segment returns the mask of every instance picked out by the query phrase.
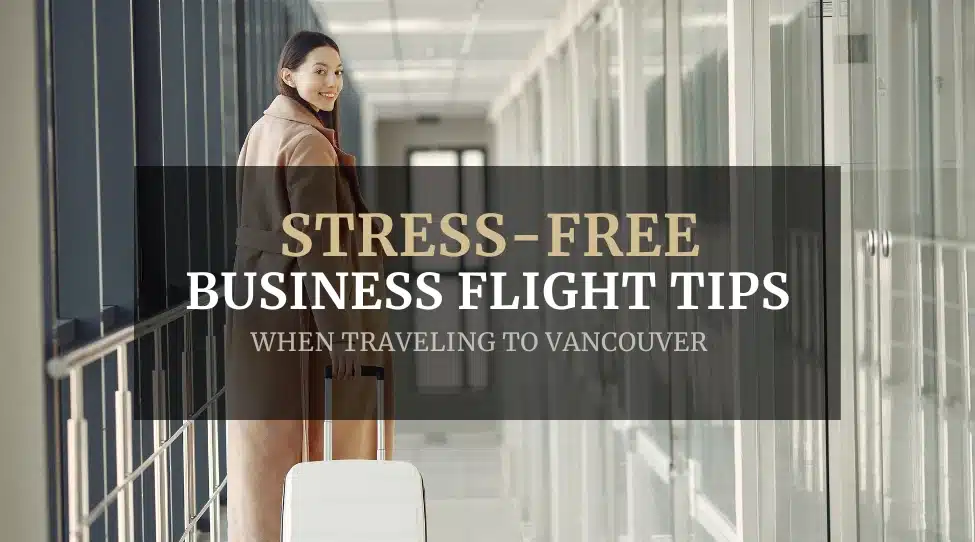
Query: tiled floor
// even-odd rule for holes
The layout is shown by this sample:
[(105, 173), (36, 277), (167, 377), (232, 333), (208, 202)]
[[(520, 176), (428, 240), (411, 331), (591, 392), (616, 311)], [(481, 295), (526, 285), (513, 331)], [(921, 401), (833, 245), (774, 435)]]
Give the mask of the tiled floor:
[(412, 462), (423, 474), (427, 497), (428, 542), (521, 542), (520, 525), (514, 504), (504, 497), (500, 451), (495, 437), (490, 434), (451, 434), (443, 444), (429, 444), (412, 435), (397, 439), (399, 448), (396, 458)]
[[(433, 439), (414, 433), (396, 437), (396, 459), (409, 461), (416, 465), (424, 479), (427, 497), (428, 541), (433, 542), (522, 542), (520, 526), (514, 504), (504, 497), (500, 453), (496, 436), (490, 433), (472, 433), (457, 435), (435, 435)], [(200, 536), (200, 542), (209, 542), (208, 536)], [(222, 531), (226, 533), (225, 518)]]

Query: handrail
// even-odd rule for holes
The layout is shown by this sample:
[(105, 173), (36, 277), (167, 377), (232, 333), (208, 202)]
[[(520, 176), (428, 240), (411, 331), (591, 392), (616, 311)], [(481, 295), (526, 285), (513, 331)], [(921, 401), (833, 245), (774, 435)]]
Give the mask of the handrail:
[[(130, 343), (175, 321), (190, 312), (189, 300), (181, 304), (136, 324), (132, 324), (61, 355), (51, 358), (46, 364), (46, 369), (49, 376), (54, 379), (64, 379), (74, 370), (82, 368), (93, 362), (103, 358), (121, 346)], [(225, 287), (221, 286), (215, 290), (218, 297), (222, 297)]]
[(80, 525), (87, 528), (94, 525), (95, 521), (102, 517), (107, 509), (118, 500), (119, 495), (128, 485), (133, 483), (142, 473), (155, 464), (158, 457), (166, 451), (196, 422), (200, 419), (204, 411), (211, 409), (219, 398), (224, 394), (225, 390), (222, 388), (203, 405), (163, 442), (159, 444), (157, 449), (136, 468), (126, 475), (111, 492), (105, 495), (102, 500), (83, 517)]
[[(135, 482), (146, 477), (150, 467), (155, 467), (153, 480), (156, 508), (156, 539), (168, 540), (171, 521), (177, 518), (171, 514), (168, 463), (178, 440), (183, 440), (184, 468), (183, 473), (183, 511), (186, 527), (183, 536), (192, 539), (194, 535), (191, 531), (206, 511), (210, 510), (216, 533), (220, 528), (220, 508), (210, 509), (226, 483), (226, 476), (220, 481), (219, 421), (209, 417), (205, 435), (208, 451), (203, 475), (208, 481), (210, 496), (202, 511), (197, 505), (196, 492), (198, 474), (195, 461), (196, 439), (195, 423), (201, 420), (204, 413), (212, 412), (226, 390), (217, 383), (218, 363), (217, 338), (220, 333), (215, 327), (213, 312), (217, 307), (201, 310), (207, 329), (201, 345), (194, 345), (190, 300), (142, 321), (124, 327), (64, 354), (49, 359), (45, 365), (49, 378), (70, 380), (69, 400), (70, 413), (67, 419), (66, 486), (58, 483), (57, 493), (66, 503), (68, 537), (87, 542), (93, 528), (113, 506), (118, 508), (118, 539), (124, 542), (136, 540), (134, 503), (139, 497)], [(181, 380), (184, 409), (190, 409), (189, 392), (192, 382), (189, 365), (195, 357), (196, 346), (205, 347), (207, 400), (174, 433), (165, 417), (152, 420), (154, 451), (145, 459), (133, 448), (139, 437), (133, 432), (133, 393), (128, 376), (128, 346), (145, 336), (155, 340), (152, 401), (156, 409), (168, 409), (169, 402), (165, 395), (172, 375)], [(88, 416), (98, 417), (97, 410), (86, 408), (85, 379), (81, 369), (102, 363), (113, 353), (117, 356), (117, 388), (113, 393), (105, 388), (101, 408), (102, 423), (107, 423), (110, 401), (114, 396), (116, 484), (93, 508), (89, 506), (88, 484), (92, 481), (90, 465), (89, 429)], [(181, 354), (182, 373), (171, 373), (165, 366), (162, 347), (164, 326), (178, 323), (184, 326), (184, 350)], [(103, 427), (102, 436), (106, 458), (110, 448)], [(225, 297), (225, 288), (216, 288), (214, 292), (219, 300)], [(110, 474), (105, 472), (104, 483), (110, 482)], [(131, 463), (137, 459), (142, 462), (134, 468)]]

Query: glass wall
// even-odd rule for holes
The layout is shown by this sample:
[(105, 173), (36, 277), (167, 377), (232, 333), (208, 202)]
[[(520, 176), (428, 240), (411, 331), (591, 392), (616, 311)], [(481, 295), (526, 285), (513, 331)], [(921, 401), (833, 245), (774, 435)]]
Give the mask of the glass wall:
[(597, 52), (594, 68), (597, 76), (596, 80), (599, 91), (597, 105), (599, 129), (598, 164), (606, 166), (620, 163), (620, 97), (621, 61), (619, 46), (620, 23), (616, 9), (604, 9), (599, 20), (598, 39), (596, 44)]
[[(729, 46), (726, 10), (729, 4), (722, 0), (683, 0), (680, 4), (680, 64), (682, 131), (682, 166), (728, 165), (729, 126), (728, 121), (728, 62)], [(691, 476), (686, 480), (688, 497), (694, 505), (687, 517), (675, 518), (682, 523), (678, 530), (704, 540), (720, 540), (724, 535), (738, 532), (737, 509), (741, 471), (737, 456), (741, 451), (735, 444), (736, 423), (721, 421), (693, 420), (686, 423), (675, 422), (675, 454), (686, 455)], [(721, 231), (729, 217), (721, 215), (701, 217), (701, 236), (712, 236)], [(722, 337), (727, 331), (727, 322), (706, 323), (698, 320), (690, 326), (706, 331), (711, 339)], [(709, 347), (709, 353), (702, 353), (719, 366), (734, 362), (727, 353)], [(697, 183), (693, 178), (681, 183), (683, 201), (691, 201), (697, 197), (690, 192)], [(730, 257), (730, 247), (716, 254), (712, 248), (711, 257), (727, 262)], [(694, 260), (687, 271), (706, 271), (697, 265), (705, 262)], [(729, 246), (713, 241), (702, 241), (709, 246)], [(691, 398), (696, 391), (689, 388), (686, 392)]]
[[(581, 15), (564, 43), (553, 46), (544, 70), (534, 70), (523, 90), (497, 113), (500, 127), (517, 122), (520, 133), (529, 133), (531, 123), (553, 128), (542, 133), (542, 148), (553, 145), (546, 165), (618, 165), (627, 151), (630, 165), (726, 166), (732, 164), (816, 165), (824, 163), (823, 104), (823, 14), (815, 4), (797, 0), (768, 0), (736, 4), (723, 0), (624, 0), (620, 2), (597, 2), (592, 11)], [(828, 540), (826, 423), (798, 421), (635, 421), (575, 425), (556, 421), (547, 428), (558, 448), (585, 449), (552, 455), (551, 515), (527, 520), (545, 522), (549, 532), (571, 537), (581, 528), (588, 535), (637, 540)], [(723, 202), (699, 227), (697, 235), (720, 235), (732, 218), (730, 202), (736, 194), (695, 193), (693, 179), (683, 185), (684, 194), (676, 196), (671, 183), (647, 183), (617, 191), (608, 177), (604, 186), (572, 186), (572, 190), (546, 190), (546, 206), (556, 207), (572, 194), (592, 194), (593, 202), (608, 212), (666, 210), (670, 200), (703, 197)], [(675, 388), (685, 386), (668, 375), (656, 375), (629, 357), (610, 357), (601, 371), (582, 371), (605, 388), (621, 389), (623, 406), (650, 401), (676, 401)], [(667, 264), (651, 257), (647, 262), (627, 261), (585, 262), (601, 269), (666, 272)], [(534, 94), (534, 77), (542, 77), (542, 118), (515, 114)], [(605, 490), (605, 502), (597, 505), (571, 493), (581, 485)], [(669, 325), (671, 315), (650, 311), (645, 321), (624, 323), (629, 326)], [(727, 349), (705, 358), (717, 366), (728, 361)], [(518, 153), (500, 157), (500, 163), (521, 163)], [(730, 259), (730, 250), (712, 256), (711, 264)], [(726, 333), (731, 324), (718, 322), (714, 337)], [(559, 478), (573, 472), (582, 482)], [(797, 247), (816, 239), (796, 239)]]
[(683, 0), (680, 4), (681, 95), (683, 158), (683, 165), (724, 165), (729, 163), (728, 78), (729, 33), (727, 26), (727, 2), (723, 0)]
[(871, 0), (854, 7), (850, 17), (851, 29), (859, 38), (858, 48), (850, 50), (852, 131), (853, 209), (854, 218), (857, 316), (856, 429), (860, 540), (973, 540), (971, 397), (971, 283), (968, 273), (975, 245), (969, 218), (975, 209), (971, 160), (975, 145), (975, 9), (970, 2), (954, 2)]
[[(823, 134), (824, 112), (823, 41), (824, 25), (817, 6), (801, 0), (773, 0), (769, 3), (770, 99), (770, 164), (778, 166), (810, 166), (825, 164)], [(826, 421), (784, 420), (767, 423), (763, 429), (769, 442), (774, 443), (774, 466), (762, 465), (767, 482), (761, 487), (774, 487), (774, 534), (776, 539), (799, 540), (827, 540), (829, 505), (827, 487)], [(805, 247), (822, 243), (821, 238), (802, 232), (792, 232), (791, 243), (798, 258), (807, 260)], [(793, 318), (789, 325), (794, 330), (799, 329), (800, 318)], [(792, 393), (800, 395), (802, 391), (793, 389)], [(808, 359), (819, 359), (816, 354)]]
[(560, 110), (568, 114), (551, 115), (550, 124), (552, 147), (552, 164), (562, 166), (570, 164), (575, 141), (576, 119), (569, 111), (574, 90), (568, 47), (563, 45), (553, 56), (549, 61), (549, 78), (551, 107), (556, 111)]
[[(843, 367), (850, 367), (849, 403), (853, 415), (831, 424), (802, 421), (724, 422), (618, 422), (613, 428), (624, 444), (606, 436), (601, 460), (626, 465), (622, 476), (608, 467), (601, 483), (613, 496), (610, 512), (624, 519), (605, 523), (609, 538), (624, 534), (635, 540), (829, 540), (975, 540), (972, 368), (975, 286), (968, 273), (975, 260), (975, 169), (975, 3), (958, 0), (873, 0), (837, 3), (775, 0), (734, 3), (723, 0), (625, 1), (597, 3), (598, 18), (580, 16), (570, 37), (552, 52), (549, 74), (571, 91), (550, 94), (549, 114), (556, 118), (570, 112), (578, 128), (565, 148), (569, 164), (615, 164), (638, 130), (646, 152), (637, 163), (685, 165), (818, 165), (841, 155), (850, 209), (843, 218), (853, 232), (849, 264), (853, 329), (851, 349), (843, 352)], [(654, 186), (642, 186), (623, 195), (600, 192), (607, 209), (617, 211), (661, 205), (669, 196)], [(789, 243), (796, 251), (820, 240), (796, 234)], [(626, 363), (629, 379), (661, 380)], [(628, 55), (637, 55), (640, 71), (635, 83), (627, 71)], [(612, 123), (639, 112), (642, 127)], [(827, 479), (827, 466), (834, 472), (855, 472), (855, 490), (851, 477)], [(667, 316), (650, 312), (650, 321), (667, 322)], [(502, 124), (511, 120), (509, 105), (500, 116)], [(680, 137), (680, 145), (667, 149), (671, 137)], [(704, 223), (698, 235), (715, 234)], [(628, 271), (641, 266), (627, 261)]]
[(637, 12), (632, 15), (638, 19), (637, 46), (636, 54), (642, 59), (638, 64), (640, 71), (638, 88), (642, 90), (645, 102), (646, 156), (646, 164), (654, 166), (666, 165), (667, 134), (666, 115), (665, 44), (664, 23), (664, 2), (639, 2)]

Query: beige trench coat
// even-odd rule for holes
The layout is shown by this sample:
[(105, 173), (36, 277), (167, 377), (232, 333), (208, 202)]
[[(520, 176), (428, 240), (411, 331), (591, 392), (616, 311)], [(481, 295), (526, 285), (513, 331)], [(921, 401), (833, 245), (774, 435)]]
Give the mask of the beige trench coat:
[[(321, 256), (327, 233), (304, 229), (316, 242), (306, 257), (284, 256), (281, 243), (291, 242), (292, 251), (299, 246), (284, 234), (282, 222), (288, 213), (366, 212), (354, 175), (340, 174), (340, 164), (354, 165), (354, 158), (339, 150), (333, 131), (324, 127), (310, 111), (289, 97), (277, 96), (249, 132), (239, 156), (237, 174), (238, 230), (234, 270), (239, 278), (249, 272), (256, 273), (255, 296), (249, 309), (228, 310), (227, 341), (227, 475), (229, 538), (231, 542), (278, 542), (283, 482), (288, 470), (303, 459), (319, 460), (323, 457), (324, 365), (330, 363), (327, 350), (301, 351), (299, 340), (293, 348), (262, 350), (255, 347), (251, 332), (332, 331), (337, 343), (343, 331), (383, 333), (386, 329), (386, 316), (379, 310), (351, 311), (353, 280), (347, 280), (347, 310), (290, 310), (295, 299), (290, 282), (281, 288), (288, 293), (288, 305), (279, 311), (260, 308), (260, 278), (264, 273), (320, 272), (332, 277), (336, 272), (379, 272), (375, 293), (377, 300), (386, 297), (381, 256), (365, 257), (358, 255), (362, 247), (361, 226), (341, 230), (341, 244), (348, 257)], [(376, 458), (377, 442), (375, 382), (371, 377), (333, 383), (333, 458)], [(387, 365), (384, 397), (387, 413), (385, 436), (387, 456), (391, 457), (393, 437), (391, 368), (388, 353), (360, 353), (362, 363)], [(229, 292), (239, 304), (247, 298), (240, 279)], [(306, 306), (315, 299), (305, 295)], [(265, 296), (272, 305), (276, 298)]]

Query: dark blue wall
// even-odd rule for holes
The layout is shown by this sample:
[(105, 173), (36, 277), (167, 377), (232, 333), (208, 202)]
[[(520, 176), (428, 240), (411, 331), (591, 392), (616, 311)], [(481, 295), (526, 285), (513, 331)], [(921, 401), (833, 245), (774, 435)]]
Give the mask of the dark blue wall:
[[(77, 347), (119, 327), (136, 323), (187, 299), (187, 269), (221, 271), (230, 268), (236, 224), (232, 179), (178, 167), (233, 165), (246, 132), (274, 96), (274, 75), (279, 52), (289, 35), (301, 29), (321, 30), (318, 19), (307, 0), (99, 0), (95, 3), (72, 0), (44, 0), (38, 4), (45, 38), (41, 43), (43, 120), (49, 129), (44, 139), (48, 206), (45, 217), (48, 288), (45, 297), (51, 354)], [(89, 503), (98, 503), (115, 484), (114, 400), (116, 360), (112, 357), (86, 373), (84, 405), (89, 431)], [(67, 382), (48, 385), (52, 473), (64, 484), (66, 449)], [(177, 428), (185, 414), (178, 384), (184, 329), (168, 331), (162, 351), (170, 378), (170, 428)], [(359, 100), (349, 72), (342, 98), (342, 147), (353, 153), (360, 153)], [(170, 459), (172, 533), (178, 538), (183, 529), (182, 446), (177, 446)], [(148, 470), (136, 504), (136, 537), (153, 532), (152, 469)], [(146, 386), (153, 375), (147, 370), (153, 351), (151, 343), (129, 351), (131, 386)], [(152, 423), (135, 421), (134, 466), (142, 462), (152, 450)], [(93, 527), (92, 540), (115, 540), (115, 508)], [(193, 356), (205, 357), (206, 322), (195, 321), (189, 330)], [(64, 515), (67, 500), (58, 503), (52, 486), (52, 533), (65, 532)], [(203, 503), (207, 495), (205, 462), (200, 464), (197, 500)], [(205, 429), (199, 426), (196, 458), (205, 461)], [(144, 173), (154, 166), (167, 166), (165, 176)], [(190, 411), (200, 404), (195, 392)]]

